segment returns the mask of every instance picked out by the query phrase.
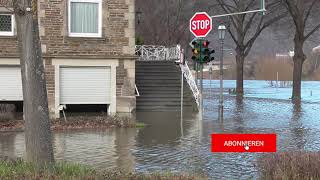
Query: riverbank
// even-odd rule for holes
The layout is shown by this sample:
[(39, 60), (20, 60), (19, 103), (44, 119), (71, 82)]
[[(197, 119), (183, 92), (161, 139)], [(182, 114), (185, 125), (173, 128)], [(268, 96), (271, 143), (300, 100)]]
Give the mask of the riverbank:
[(97, 171), (89, 167), (77, 164), (71, 164), (59, 162), (49, 168), (43, 168), (39, 169), (35, 166), (31, 164), (27, 163), (20, 159), (15, 160), (4, 157), (0, 157), (0, 179), (36, 179), (40, 180), (45, 179), (108, 179), (121, 180), (123, 179), (138, 180), (142, 179), (147, 180), (155, 180), (153, 179), (162, 180), (166, 180), (170, 179), (177, 180), (194, 180), (207, 179), (202, 177), (183, 174), (161, 173), (138, 173), (115, 171)]
[[(95, 129), (104, 129), (116, 127), (129, 128), (142, 127), (145, 125), (140, 123), (136, 123), (134, 119), (127, 116), (108, 116), (104, 115), (92, 116), (81, 115), (83, 116), (74, 116), (68, 117), (66, 121), (63, 118), (59, 119), (51, 120), (51, 130), (56, 131), (72, 130)], [(24, 121), (22, 120), (8, 120), (6, 121), (0, 121), (0, 132), (13, 132), (15, 131), (20, 132), (24, 131)]]

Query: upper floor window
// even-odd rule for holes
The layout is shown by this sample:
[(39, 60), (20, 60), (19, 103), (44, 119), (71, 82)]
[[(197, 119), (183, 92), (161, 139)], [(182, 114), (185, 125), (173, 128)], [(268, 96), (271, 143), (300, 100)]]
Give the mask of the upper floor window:
[(0, 14), (0, 36), (13, 36), (14, 34), (14, 16), (11, 14)]
[(102, 0), (69, 0), (69, 14), (68, 18), (69, 22), (68, 30), (69, 32), (69, 36), (76, 37), (101, 37), (102, 25)]

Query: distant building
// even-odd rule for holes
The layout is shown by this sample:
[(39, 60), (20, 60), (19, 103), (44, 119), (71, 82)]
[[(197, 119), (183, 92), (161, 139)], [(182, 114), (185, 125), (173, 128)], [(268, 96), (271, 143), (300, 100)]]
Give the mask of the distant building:
[(320, 45), (318, 46), (314, 48), (313, 47), (313, 52), (316, 53), (320, 53)]

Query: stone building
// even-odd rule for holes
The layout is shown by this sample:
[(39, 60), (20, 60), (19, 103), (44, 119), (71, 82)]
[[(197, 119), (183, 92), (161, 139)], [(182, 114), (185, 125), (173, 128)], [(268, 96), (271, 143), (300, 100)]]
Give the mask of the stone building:
[[(85, 105), (97, 105), (102, 104), (107, 105), (107, 111), (110, 113), (123, 112), (130, 112), (134, 110), (136, 101), (135, 94), (135, 64), (136, 56), (134, 55), (135, 39), (135, 23), (134, 0), (39, 0), (38, 10), (41, 45), (46, 74), (49, 109), (52, 117), (59, 117), (59, 106), (80, 104)], [(17, 40), (14, 15), (5, 8), (0, 7), (0, 101), (23, 101), (22, 92), (21, 74), (19, 66), (19, 57), (17, 45)]]

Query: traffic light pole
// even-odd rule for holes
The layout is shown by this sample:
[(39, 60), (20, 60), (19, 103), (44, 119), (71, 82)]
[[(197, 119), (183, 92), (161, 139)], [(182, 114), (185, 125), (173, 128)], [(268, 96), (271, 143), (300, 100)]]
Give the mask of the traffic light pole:
[(202, 45), (203, 41), (201, 39), (200, 41), (200, 96), (201, 94), (200, 103), (200, 118), (202, 121), (203, 117), (203, 62), (201, 62), (203, 57), (202, 56), (202, 49), (203, 49)]
[(198, 87), (199, 84), (199, 80), (198, 82), (199, 78), (198, 74), (199, 70), (199, 63), (198, 62), (194, 62), (196, 63), (196, 84)]
[(200, 66), (201, 66), (200, 68), (201, 72), (201, 76), (200, 79), (201, 77), (200, 82), (200, 92), (201, 96), (200, 101), (200, 111), (201, 121), (203, 117), (203, 63), (201, 63)]
[[(214, 50), (210, 50), (209, 46), (210, 42), (204, 39), (200, 38), (193, 40), (190, 44), (190, 45), (193, 49), (192, 48), (193, 53), (192, 60), (193, 58), (196, 72), (196, 76), (197, 88), (198, 86), (200, 92), (199, 105), (199, 110), (200, 120), (202, 120), (204, 106), (203, 105), (203, 73), (204, 63), (208, 63), (213, 60), (214, 60), (214, 57), (211, 57), (211, 53), (212, 55), (215, 51)], [(199, 76), (199, 69), (200, 71), (200, 77)], [(200, 79), (200, 83), (199, 81), (199, 77)]]
[(231, 16), (244, 14), (253, 13), (262, 12), (262, 13), (264, 16), (267, 10), (266, 9), (266, 5), (265, 0), (259, 0), (261, 1), (260, 3), (260, 7), (261, 5), (260, 9), (256, 10), (245, 11), (241, 12), (237, 12), (225, 14), (211, 16), (211, 18), (215, 18), (222, 17)]

